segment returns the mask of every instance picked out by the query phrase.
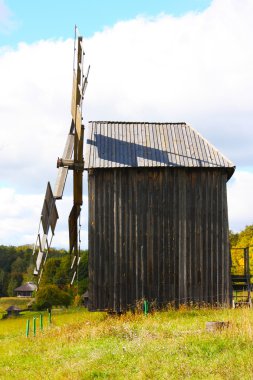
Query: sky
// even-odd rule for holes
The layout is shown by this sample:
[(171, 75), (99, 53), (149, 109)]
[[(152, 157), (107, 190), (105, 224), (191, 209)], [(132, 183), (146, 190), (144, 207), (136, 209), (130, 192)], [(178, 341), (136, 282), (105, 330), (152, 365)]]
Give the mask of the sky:
[[(110, 0), (34, 1), (0, 0), (0, 244), (11, 245), (31, 244), (35, 242), (47, 181), (53, 185), (57, 174), (56, 161), (62, 154), (71, 119), (70, 109), (72, 78), (74, 24), (84, 37), (85, 57), (85, 67), (91, 66), (88, 85), (84, 101), (84, 121), (87, 126), (88, 120), (114, 120), (129, 121), (186, 122), (199, 132), (236, 165), (235, 173), (228, 183), (229, 228), (236, 232), (253, 223), (253, 199), (252, 195), (253, 181), (253, 69), (253, 51), (252, 46), (253, 24), (253, 0), (184, 0), (180, 1), (150, 0), (130, 0), (123, 2)], [(63, 200), (56, 203), (60, 216), (52, 246), (67, 248), (68, 244), (67, 219), (72, 206), (72, 179), (69, 175)], [(82, 247), (87, 249), (88, 241), (87, 177), (84, 175), (84, 203), (82, 211)]]

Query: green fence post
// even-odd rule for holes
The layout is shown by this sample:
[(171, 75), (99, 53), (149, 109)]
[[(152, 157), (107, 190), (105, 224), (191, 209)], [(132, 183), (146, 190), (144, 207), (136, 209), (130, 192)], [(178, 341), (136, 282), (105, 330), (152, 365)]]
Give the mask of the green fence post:
[(49, 320), (49, 324), (51, 324), (52, 320), (51, 314), (51, 310), (49, 310), (48, 318)]
[(35, 338), (36, 334), (36, 317), (33, 317), (33, 335)]
[(144, 315), (147, 316), (148, 312), (148, 301), (144, 300)]
[(40, 330), (43, 330), (43, 316), (44, 315), (40, 314)]
[(26, 323), (26, 337), (30, 336), (29, 335), (30, 323), (29, 318)]

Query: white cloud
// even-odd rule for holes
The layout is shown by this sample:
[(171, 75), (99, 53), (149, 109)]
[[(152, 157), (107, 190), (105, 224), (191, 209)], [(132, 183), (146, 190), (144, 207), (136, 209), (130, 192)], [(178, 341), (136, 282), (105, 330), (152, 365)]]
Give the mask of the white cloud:
[[(99, 120), (187, 121), (238, 166), (253, 166), (253, 127), (252, 89), (253, 85), (253, 53), (252, 46), (253, 24), (253, 0), (215, 0), (208, 9), (200, 13), (190, 13), (179, 18), (163, 15), (153, 19), (138, 18), (125, 22), (121, 22), (85, 40), (86, 62), (92, 64), (84, 106), (84, 120)], [(53, 186), (56, 174), (56, 158), (61, 155), (70, 124), (70, 98), (71, 94), (73, 41), (49, 40), (28, 45), (23, 43), (15, 50), (3, 50), (0, 56), (0, 187), (10, 189), (5, 196), (5, 207), (18, 215), (12, 217), (2, 209), (1, 220), (1, 241), (7, 243), (28, 241), (37, 230), (37, 224), (43, 199), (39, 201), (49, 179)], [(250, 218), (250, 211), (243, 213), (234, 200), (235, 193), (229, 189), (231, 228), (243, 228)], [(67, 239), (66, 225), (59, 228), (57, 244)], [(67, 197), (71, 197), (71, 179), (66, 190)], [(66, 224), (70, 204), (62, 218)], [(244, 201), (250, 205), (249, 194), (245, 194)], [(36, 205), (31, 201), (34, 196), (40, 204)], [(84, 209), (87, 218), (87, 205)], [(87, 240), (87, 232), (83, 240)]]
[(253, 172), (243, 171), (236, 171), (234, 175), (230, 181), (228, 187), (228, 205), (230, 225), (230, 229), (235, 232), (239, 232), (247, 225), (253, 225), (253, 216), (252, 212), (253, 208), (253, 199), (252, 195), (253, 181)]
[[(37, 235), (42, 206), (44, 199), (44, 194), (18, 194), (14, 189), (8, 188), (0, 188), (0, 197), (1, 201), (0, 206), (0, 244), (10, 245), (8, 244), (18, 245), (35, 243)], [(52, 246), (62, 248), (60, 247), (68, 248), (68, 233), (67, 229), (68, 217), (72, 207), (73, 201), (71, 196), (65, 196), (62, 201), (57, 201), (57, 206), (59, 217), (59, 219), (56, 226), (55, 235), (52, 242)], [(82, 243), (82, 248), (88, 248), (88, 243), (87, 238), (88, 234), (87, 229), (88, 224), (87, 221), (87, 207), (88, 201), (87, 196), (85, 196), (81, 223), (82, 223), (82, 233), (81, 237)]]
[(31, 243), (34, 239), (38, 228), (38, 215), (40, 215), (40, 210), (43, 199), (43, 196), (36, 194), (37, 195), (32, 194), (26, 195), (17, 194), (14, 189), (8, 188), (0, 188), (0, 197), (1, 201), (0, 206), (0, 238), (1, 244), (13, 244), (17, 243), (20, 244), (25, 243), (24, 238), (27, 234), (34, 233), (33, 240), (27, 242)]
[(92, 67), (87, 99), (87, 110), (90, 119), (111, 119), (177, 121), (187, 121), (239, 165), (253, 165), (253, 156), (251, 149), (253, 138), (252, 118), (253, 54), (251, 37), (253, 32), (252, 18), (253, 14), (253, 1), (218, 0), (213, 2), (212, 6), (202, 13), (191, 13), (179, 18), (164, 15), (152, 20), (138, 18), (131, 21), (118, 23), (113, 28), (97, 34), (87, 42), (87, 53)]
[(1, 180), (9, 185), (17, 187), (23, 191), (40, 191), (48, 179), (53, 181), (56, 174), (56, 160), (62, 153), (67, 133), (70, 127), (70, 106), (72, 54), (72, 41), (41, 41), (32, 45), (20, 44), (17, 51), (8, 50), (0, 59), (0, 81), (1, 85), (0, 100), (1, 129), (0, 140), (0, 154), (2, 158), (0, 164)]

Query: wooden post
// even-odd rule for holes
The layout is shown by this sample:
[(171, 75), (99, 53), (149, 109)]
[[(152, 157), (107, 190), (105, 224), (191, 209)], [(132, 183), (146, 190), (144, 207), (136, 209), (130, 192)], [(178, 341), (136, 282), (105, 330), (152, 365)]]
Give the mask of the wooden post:
[(49, 324), (53, 323), (52, 322), (51, 311), (50, 309), (48, 312), (49, 313), (48, 316)]

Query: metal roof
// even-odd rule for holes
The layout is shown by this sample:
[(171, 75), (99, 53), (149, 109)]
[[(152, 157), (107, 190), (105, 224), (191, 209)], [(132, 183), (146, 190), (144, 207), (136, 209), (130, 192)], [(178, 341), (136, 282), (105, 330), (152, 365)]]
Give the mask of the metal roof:
[(37, 285), (31, 282), (29, 282), (25, 284), (18, 287), (13, 290), (17, 291), (33, 291), (37, 289)]
[(231, 168), (231, 176), (234, 170), (234, 164), (220, 153), (219, 151), (190, 126), (185, 123), (158, 123), (136, 122), (93, 121), (92, 121), (89, 124), (87, 141), (86, 142), (85, 169), (98, 168), (133, 167), (158, 167), (162, 166), (177, 167), (214, 167)]

